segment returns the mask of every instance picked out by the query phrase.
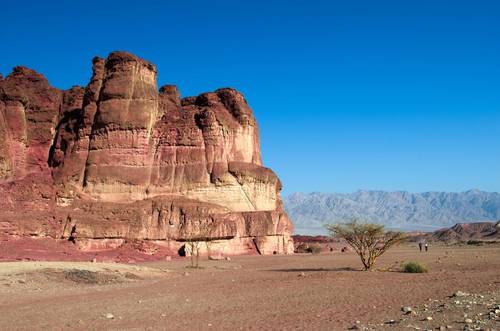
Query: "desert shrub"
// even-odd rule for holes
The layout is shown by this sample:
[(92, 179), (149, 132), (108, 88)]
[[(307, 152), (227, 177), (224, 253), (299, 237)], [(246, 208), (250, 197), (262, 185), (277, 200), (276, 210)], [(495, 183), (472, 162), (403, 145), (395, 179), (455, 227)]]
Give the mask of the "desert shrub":
[(79, 269), (72, 269), (70, 270), (66, 270), (63, 272), (65, 279), (72, 281), (76, 283), (87, 284), (107, 284), (120, 282), (119, 278), (115, 275), (102, 272), (96, 272), (87, 270)]
[(305, 243), (300, 243), (295, 249), (295, 253), (308, 253), (308, 249), (309, 245)]
[(321, 245), (317, 244), (314, 244), (302, 243), (298, 245), (295, 250), (296, 253), (306, 253), (317, 254), (321, 252)]
[(407, 273), (427, 273), (428, 271), (427, 267), (418, 262), (408, 262), (404, 264), (403, 265), (403, 271)]
[(313, 254), (317, 254), (321, 253), (322, 248), (321, 247), (319, 244), (310, 244), (308, 248), (307, 247), (307, 252)]
[(469, 245), (481, 245), (483, 242), (480, 240), (470, 239), (472, 240), (468, 240), (467, 243)]

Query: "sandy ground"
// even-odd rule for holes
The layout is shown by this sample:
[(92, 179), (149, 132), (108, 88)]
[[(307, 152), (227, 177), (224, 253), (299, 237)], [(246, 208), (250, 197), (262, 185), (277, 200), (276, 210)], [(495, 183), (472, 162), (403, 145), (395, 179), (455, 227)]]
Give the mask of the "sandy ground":
[[(318, 255), (271, 256), (248, 256), (234, 257), (229, 261), (201, 261), (202, 270), (187, 269), (188, 259), (130, 265), (78, 262), (18, 262), (0, 263), (0, 330), (68, 329), (85, 330), (107, 329), (196, 330), (344, 330), (350, 328), (379, 330), (442, 329), (448, 327), (457, 330), (471, 329), (500, 330), (500, 320), (494, 312), (500, 300), (500, 246), (464, 247), (432, 247), (429, 253), (420, 253), (413, 247), (398, 247), (382, 256), (377, 266), (383, 271), (368, 272), (360, 271), (360, 263), (355, 253), (326, 253)], [(401, 262), (411, 260), (423, 262), (431, 271), (426, 274), (407, 274), (397, 271)], [(404, 314), (400, 309), (405, 306), (412, 307), (411, 314)], [(465, 292), (465, 297), (450, 297), (457, 291)], [(467, 318), (471, 318), (474, 324), (465, 324)]]

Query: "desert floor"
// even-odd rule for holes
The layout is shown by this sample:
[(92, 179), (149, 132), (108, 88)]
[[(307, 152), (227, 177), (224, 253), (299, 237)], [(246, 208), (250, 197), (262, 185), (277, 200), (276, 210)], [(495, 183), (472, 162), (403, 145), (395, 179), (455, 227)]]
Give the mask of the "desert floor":
[[(337, 252), (314, 255), (232, 257), (230, 261), (199, 261), (204, 269), (196, 270), (188, 269), (189, 259), (184, 259), (131, 265), (77, 262), (0, 262), (0, 330), (64, 329), (89, 330), (97, 329), (238, 330), (344, 330), (349, 328), (383, 330), (469, 329), (500, 330), (500, 246), (462, 246), (432, 247), (428, 253), (421, 253), (413, 247), (404, 246), (393, 249), (380, 258), (378, 265), (380, 271), (368, 272), (361, 271), (358, 257), (352, 252), (343, 253)], [(398, 271), (401, 261), (421, 261), (431, 269), (428, 274), (407, 274)], [(405, 306), (412, 307), (412, 313), (404, 314), (401, 309)], [(451, 297), (456, 291), (466, 292), (459, 296)]]

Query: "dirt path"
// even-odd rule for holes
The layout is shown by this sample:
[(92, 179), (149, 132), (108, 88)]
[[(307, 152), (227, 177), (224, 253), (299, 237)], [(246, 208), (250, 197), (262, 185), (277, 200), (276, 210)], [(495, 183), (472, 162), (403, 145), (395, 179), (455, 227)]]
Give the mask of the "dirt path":
[[(134, 266), (89, 264), (98, 281), (101, 274), (117, 276), (102, 282), (86, 282), (77, 277), (68, 277), (64, 270), (81, 270), (82, 264), (66, 265), (62, 268), (52, 266), (27, 269), (20, 272), (15, 264), (0, 264), (0, 330), (67, 329), (87, 330), (96, 329), (239, 330), (274, 330), (309, 329), (344, 330), (357, 324), (360, 328), (369, 325), (378, 329), (407, 329), (407, 324), (382, 324), (392, 319), (401, 319), (401, 306), (421, 306), (432, 300), (443, 300), (458, 290), (469, 293), (498, 293), (500, 289), (500, 247), (490, 247), (432, 248), (429, 253), (419, 253), (413, 248), (397, 248), (381, 258), (379, 268), (386, 269), (397, 266), (403, 261), (416, 260), (426, 263), (431, 271), (427, 274), (406, 274), (392, 271), (365, 272), (359, 271), (360, 263), (354, 253), (337, 253), (317, 255), (273, 256), (250, 256), (236, 257), (229, 261), (203, 261), (204, 270), (186, 270), (187, 260), (141, 264), (139, 269)], [(437, 317), (431, 321), (421, 322), (431, 329), (442, 324), (454, 324), (454, 329), (463, 329), (462, 321), (444, 320)], [(125, 277), (129, 272), (136, 277)]]

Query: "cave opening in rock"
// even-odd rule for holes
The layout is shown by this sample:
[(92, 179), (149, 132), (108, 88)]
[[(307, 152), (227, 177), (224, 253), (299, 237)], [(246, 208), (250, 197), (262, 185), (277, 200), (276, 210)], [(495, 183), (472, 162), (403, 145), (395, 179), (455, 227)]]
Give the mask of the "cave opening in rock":
[(73, 225), (69, 236), (68, 238), (68, 242), (69, 241), (73, 243), (75, 243), (76, 237), (75, 239), (76, 229), (76, 225)]
[(186, 256), (186, 248), (184, 244), (183, 246), (179, 248), (178, 253), (179, 256), (184, 257)]

